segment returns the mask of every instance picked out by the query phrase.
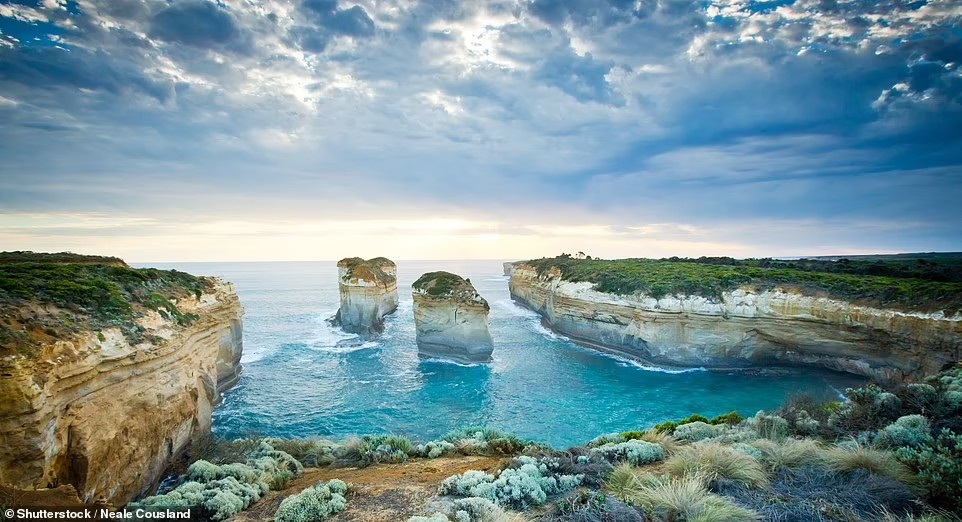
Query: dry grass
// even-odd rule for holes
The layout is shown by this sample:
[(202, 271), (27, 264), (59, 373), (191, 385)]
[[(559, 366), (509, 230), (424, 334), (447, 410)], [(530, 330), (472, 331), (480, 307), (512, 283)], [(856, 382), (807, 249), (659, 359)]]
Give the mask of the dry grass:
[(772, 471), (785, 467), (790, 468), (821, 465), (824, 461), (825, 448), (816, 441), (811, 439), (787, 439), (781, 442), (764, 439), (760, 439), (749, 443), (762, 452), (762, 460)]
[(664, 433), (653, 430), (647, 430), (637, 439), (643, 441), (658, 444), (662, 447), (666, 454), (671, 455), (675, 453), (681, 446), (681, 444), (669, 435)]
[(837, 471), (852, 471), (858, 469), (863, 469), (877, 475), (888, 477), (906, 484), (912, 484), (914, 476), (905, 465), (898, 461), (892, 452), (870, 449), (860, 445), (850, 450), (837, 447), (828, 448), (822, 452), (824, 462), (827, 467)]
[(629, 464), (624, 463), (617, 466), (608, 476), (605, 481), (605, 488), (611, 495), (620, 500), (627, 501), (637, 494), (642, 486), (642, 483), (639, 478), (640, 474), (636, 468)]
[(722, 497), (712, 494), (707, 490), (702, 477), (688, 476), (683, 478), (665, 481), (651, 480), (646, 484), (642, 485), (632, 499), (636, 503), (644, 505), (655, 514), (667, 520), (684, 520), (690, 522), (708, 522), (712, 521), (739, 522), (759, 521), (759, 516), (751, 510), (741, 507)]
[(697, 443), (682, 448), (665, 462), (664, 469), (674, 477), (692, 477), (697, 476), (704, 480), (706, 485), (720, 479), (727, 479), (746, 486), (761, 487), (768, 485), (768, 476), (758, 461), (750, 456), (717, 443)]

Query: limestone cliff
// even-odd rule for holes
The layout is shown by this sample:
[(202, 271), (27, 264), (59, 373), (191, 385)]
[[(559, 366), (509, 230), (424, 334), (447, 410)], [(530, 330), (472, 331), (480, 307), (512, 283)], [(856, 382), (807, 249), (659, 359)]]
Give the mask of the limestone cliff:
[(490, 361), (493, 350), (493, 342), (488, 326), (489, 305), (477, 292), (470, 281), (448, 272), (433, 272), (422, 275), (413, 285), (413, 305), (416, 327), (416, 340), (420, 356), (442, 358), (465, 363)]
[(511, 276), (515, 262), (503, 262), (503, 275), (507, 276)]
[(363, 337), (383, 332), (384, 317), (394, 312), (398, 305), (398, 296), (396, 280), (396, 266), (394, 262), (382, 257), (365, 260), (358, 258), (345, 258), (337, 263), (340, 300), (340, 307), (332, 322), (347, 332), (359, 334)]
[(540, 275), (532, 265), (516, 263), (508, 286), (513, 299), (540, 314), (548, 327), (582, 344), (622, 356), (668, 366), (730, 368), (786, 364), (807, 365), (848, 372), (883, 380), (910, 380), (935, 373), (959, 360), (962, 352), (962, 317), (957, 313), (947, 317), (943, 312), (914, 312), (860, 305), (834, 298), (806, 294), (786, 285), (765, 289), (743, 286), (723, 292), (718, 300), (695, 295), (675, 294), (657, 298), (640, 293), (625, 296), (596, 291), (593, 283), (564, 281), (558, 268), (545, 271)]
[[(41, 264), (0, 265), (0, 316), (2, 348), (0, 363), (0, 483), (23, 489), (72, 485), (85, 502), (101, 500), (120, 505), (156, 486), (169, 462), (195, 438), (210, 432), (211, 412), (224, 389), (236, 382), (240, 372), (242, 309), (231, 284), (174, 272), (118, 267), (66, 265), (48, 266)], [(27, 271), (33, 274), (29, 282), (40, 281), (39, 299), (22, 296), (22, 284)], [(86, 284), (106, 290), (104, 299), (95, 300)], [(82, 290), (75, 295), (62, 295), (60, 288), (71, 289), (76, 285)]]

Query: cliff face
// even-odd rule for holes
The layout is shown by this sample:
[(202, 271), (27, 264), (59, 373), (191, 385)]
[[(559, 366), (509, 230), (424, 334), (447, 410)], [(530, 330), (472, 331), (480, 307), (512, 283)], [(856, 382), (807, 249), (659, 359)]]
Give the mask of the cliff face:
[(962, 352), (962, 316), (945, 317), (942, 313), (912, 313), (857, 305), (832, 298), (807, 296), (783, 287), (760, 291), (747, 286), (724, 292), (720, 301), (689, 295), (672, 295), (657, 299), (644, 295), (620, 296), (594, 291), (592, 283), (562, 281), (559, 270), (552, 269), (540, 276), (530, 265), (518, 264), (514, 268), (509, 285), (512, 298), (539, 313), (550, 328), (588, 346), (628, 357), (670, 366), (727, 368), (788, 364), (808, 365), (853, 373), (883, 380), (909, 380), (936, 373), (959, 359)]
[(385, 316), (394, 312), (398, 305), (398, 295), (396, 281), (396, 266), (394, 262), (382, 257), (365, 261), (359, 258), (346, 258), (338, 262), (338, 277), (340, 297), (340, 306), (333, 322), (347, 332), (366, 336), (383, 332), (383, 321)]
[[(162, 311), (147, 310), (130, 325), (144, 334), (134, 346), (119, 326), (37, 339), (31, 356), (7, 355), (0, 362), (0, 482), (25, 489), (71, 484), (85, 502), (103, 499), (119, 505), (155, 487), (168, 463), (194, 438), (210, 431), (211, 411), (220, 398), (220, 392), (236, 382), (240, 372), (242, 309), (231, 285), (217, 282), (194, 295), (170, 300), (180, 314), (190, 314), (190, 324)], [(31, 305), (17, 311), (24, 316), (63, 316), (55, 304)]]
[(416, 340), (420, 356), (441, 358), (465, 363), (490, 361), (493, 350), (493, 342), (488, 326), (489, 305), (476, 291), (470, 282), (456, 275), (445, 272), (435, 272), (424, 275), (413, 284), (413, 300), (416, 329)]

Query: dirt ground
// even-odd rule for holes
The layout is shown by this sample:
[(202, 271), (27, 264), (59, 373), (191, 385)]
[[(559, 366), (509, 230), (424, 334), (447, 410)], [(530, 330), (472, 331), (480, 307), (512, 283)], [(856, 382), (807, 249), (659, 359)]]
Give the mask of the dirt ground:
[(325, 481), (336, 478), (349, 483), (351, 487), (347, 497), (348, 505), (346, 510), (330, 518), (328, 522), (403, 522), (410, 516), (431, 514), (430, 504), (436, 500), (438, 487), (445, 478), (473, 469), (491, 471), (499, 467), (500, 458), (476, 456), (460, 456), (455, 458), (420, 459), (401, 464), (377, 465), (364, 468), (309, 468), (285, 490), (273, 492), (234, 519), (238, 522), (266, 521), (271, 519), (280, 503), (285, 497), (297, 493), (319, 481)]

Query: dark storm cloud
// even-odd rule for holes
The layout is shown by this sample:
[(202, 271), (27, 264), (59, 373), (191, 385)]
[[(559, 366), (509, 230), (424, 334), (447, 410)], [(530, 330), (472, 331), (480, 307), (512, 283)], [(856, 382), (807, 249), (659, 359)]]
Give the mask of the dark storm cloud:
[(168, 42), (174, 42), (201, 48), (217, 46), (226, 46), (239, 42), (244, 36), (236, 22), (228, 11), (214, 3), (206, 0), (178, 0), (154, 15), (149, 24), (151, 36)]

